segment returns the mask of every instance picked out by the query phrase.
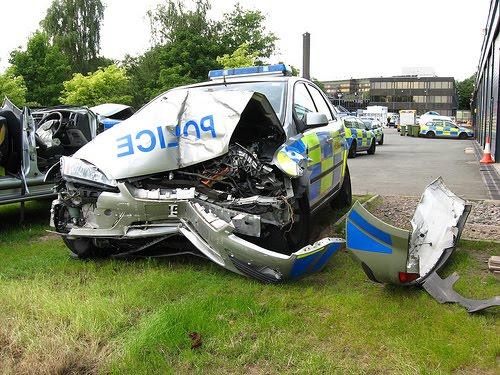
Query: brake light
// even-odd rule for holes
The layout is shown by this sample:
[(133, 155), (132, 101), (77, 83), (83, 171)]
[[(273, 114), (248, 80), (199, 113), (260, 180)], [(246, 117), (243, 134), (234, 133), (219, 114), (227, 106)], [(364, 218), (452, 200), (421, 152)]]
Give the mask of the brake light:
[(419, 278), (421, 276), (417, 273), (413, 273), (399, 272), (399, 281), (402, 283), (407, 283), (415, 280)]

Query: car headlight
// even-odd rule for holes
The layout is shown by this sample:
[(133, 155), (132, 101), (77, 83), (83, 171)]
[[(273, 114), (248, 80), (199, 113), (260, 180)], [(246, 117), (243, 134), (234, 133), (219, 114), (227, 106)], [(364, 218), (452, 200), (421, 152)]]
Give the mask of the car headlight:
[(117, 186), (116, 181), (108, 178), (105, 174), (92, 164), (76, 158), (63, 156), (60, 160), (61, 166), (61, 174), (64, 179), (73, 182), (77, 182), (102, 188), (115, 190)]

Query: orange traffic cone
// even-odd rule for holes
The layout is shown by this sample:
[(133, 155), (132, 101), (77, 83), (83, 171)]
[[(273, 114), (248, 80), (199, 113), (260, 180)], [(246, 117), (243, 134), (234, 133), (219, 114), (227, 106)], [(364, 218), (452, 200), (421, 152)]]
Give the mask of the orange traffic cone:
[(487, 136), (484, 150), (483, 154), (483, 158), (479, 162), (485, 164), (494, 163), (494, 161), (491, 155), (490, 138), (491, 137)]

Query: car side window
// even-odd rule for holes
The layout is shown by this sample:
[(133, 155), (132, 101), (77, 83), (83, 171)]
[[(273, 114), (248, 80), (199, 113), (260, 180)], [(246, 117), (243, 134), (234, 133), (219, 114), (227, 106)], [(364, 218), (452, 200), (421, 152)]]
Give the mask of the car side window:
[(357, 128), (364, 130), (365, 129), (366, 129), (365, 125), (361, 120), (357, 119), (356, 118)]
[(308, 85), (308, 89), (318, 110), (319, 113), (322, 113), (326, 115), (329, 121), (333, 121), (333, 117), (329, 107), (326, 101), (319, 91), (314, 87), (310, 85)]
[(316, 108), (312, 99), (304, 84), (302, 83), (297, 83), (294, 88), (294, 109), (297, 116), (300, 120), (304, 120), (306, 113), (312, 112), (316, 112)]

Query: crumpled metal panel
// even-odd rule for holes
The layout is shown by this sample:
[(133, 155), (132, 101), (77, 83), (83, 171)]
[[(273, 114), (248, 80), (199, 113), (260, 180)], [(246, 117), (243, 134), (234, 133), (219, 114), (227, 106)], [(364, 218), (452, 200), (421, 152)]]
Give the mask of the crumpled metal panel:
[[(348, 214), (346, 225), (347, 248), (360, 260), (364, 271), (372, 281), (402, 285), (420, 285), (440, 303), (453, 302), (458, 303), (472, 313), (494, 306), (499, 306), (500, 300), (499, 296), (486, 300), (476, 300), (463, 297), (451, 288), (459, 277), (456, 273), (442, 280), (437, 273), (445, 264), (456, 247), (467, 218), (472, 207), (448, 189), (440, 177), (428, 185), (424, 192), (411, 221), (412, 233), (392, 226), (378, 219), (357, 202), (353, 206)], [(413, 281), (402, 280), (400, 275), (417, 275)]]
[(169, 91), (161, 95), (128, 119), (97, 136), (94, 140), (77, 151), (74, 156), (96, 165), (105, 173), (108, 178), (119, 179), (169, 171), (206, 161), (227, 153), (230, 139), (241, 118), (243, 112), (251, 100), (257, 100), (266, 115), (277, 128), (282, 129), (281, 125), (265, 96), (249, 91), (219, 91), (209, 92), (197, 90), (182, 89)]

